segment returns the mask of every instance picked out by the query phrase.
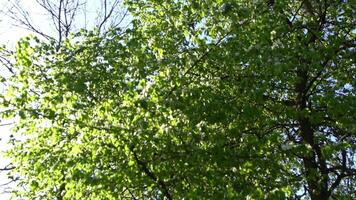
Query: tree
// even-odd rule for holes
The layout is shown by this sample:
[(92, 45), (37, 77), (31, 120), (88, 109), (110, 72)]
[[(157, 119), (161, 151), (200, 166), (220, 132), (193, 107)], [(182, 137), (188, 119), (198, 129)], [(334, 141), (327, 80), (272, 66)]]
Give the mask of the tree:
[[(15, 42), (13, 37), (20, 38), (21, 32), (26, 29), (30, 33), (35, 35), (40, 38), (56, 44), (57, 51), (65, 39), (70, 35), (82, 29), (89, 29), (96, 28), (100, 34), (105, 34), (110, 29), (125, 29), (129, 22), (127, 12), (122, 5), (122, 1), (118, 0), (89, 1), (83, 0), (10, 0), (0, 2), (1, 25), (0, 32), (5, 34), (1, 38), (6, 45), (0, 47), (0, 65), (1, 77), (6, 78), (15, 74), (14, 60), (12, 56)], [(1, 183), (0, 184), (0, 194), (6, 193), (12, 182), (18, 180), (10, 175), (8, 180), (3, 180), (5, 173), (13, 169), (12, 164), (3, 161), (2, 151), (7, 148), (0, 144), (1, 155), (0, 174)], [(1, 120), (0, 127), (5, 128), (0, 131), (4, 132), (0, 135), (0, 140), (4, 141), (8, 139), (10, 135), (9, 131), (5, 131), (10, 128), (14, 119), (9, 120)], [(3, 92), (4, 86), (0, 85), (1, 94)], [(0, 83), (5, 85), (5, 88), (7, 83), (3, 81)], [(15, 34), (12, 37), (11, 33)]]
[(57, 199), (197, 199), (329, 199), (355, 199), (354, 183), (355, 179), (355, 84), (353, 8), (348, 1), (189, 1), (129, 0), (125, 2), (133, 17), (132, 26), (124, 32), (116, 29), (103, 35), (93, 31), (83, 31), (65, 40), (56, 52), (56, 45), (30, 37), (20, 40), (16, 53), (16, 75), (9, 79), (7, 92), (2, 99), (2, 105), (7, 109), (2, 113), (3, 117), (19, 117), (15, 132), (23, 137), (13, 141), (14, 147), (8, 153), (16, 167), (13, 176), (19, 178), (17, 195), (21, 197)]
[[(68, 37), (71, 33), (79, 31), (82, 28), (86, 29), (95, 27), (100, 31), (104, 33), (110, 28), (123, 28), (122, 21), (127, 18), (127, 11), (123, 9), (122, 2), (121, 0), (104, 0), (100, 2), (93, 3), (86, 0), (31, 0), (31, 3), (37, 6), (38, 13), (31, 12), (29, 8), (26, 8), (25, 2), (22, 0), (12, 0), (5, 3), (0, 11), (5, 16), (12, 20), (13, 26), (17, 26), (28, 30), (36, 35), (48, 40), (56, 41), (58, 49), (63, 40)], [(43, 18), (48, 18), (45, 24), (41, 21), (36, 21), (35, 14), (41, 14)]]

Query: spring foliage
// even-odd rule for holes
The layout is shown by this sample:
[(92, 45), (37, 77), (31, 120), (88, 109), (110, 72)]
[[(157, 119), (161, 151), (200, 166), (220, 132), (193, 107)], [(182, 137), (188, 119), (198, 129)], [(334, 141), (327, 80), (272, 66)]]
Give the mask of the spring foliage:
[(33, 199), (266, 199), (326, 199), (330, 197), (341, 199), (355, 199), (355, 120), (356, 116), (354, 46), (354, 8), (346, 1), (275, 1), (203, 0), (199, 1), (151, 0), (142, 1), (126, 0), (133, 19), (130, 27), (126, 30), (116, 29), (103, 34), (92, 31), (82, 31), (69, 37), (57, 52), (55, 43), (42, 42), (32, 36), (19, 41), (15, 55), (14, 75), (7, 79), (6, 93), (2, 96), (3, 118), (16, 118), (17, 123), (14, 129), (13, 148), (7, 153), (16, 168), (11, 175), (19, 178), (14, 194), (18, 197)]

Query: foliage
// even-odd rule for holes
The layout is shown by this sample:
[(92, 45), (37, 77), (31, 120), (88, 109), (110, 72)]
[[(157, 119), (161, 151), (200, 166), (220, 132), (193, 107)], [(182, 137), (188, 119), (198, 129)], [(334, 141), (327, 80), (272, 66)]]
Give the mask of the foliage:
[(12, 148), (8, 153), (17, 169), (11, 173), (19, 178), (16, 196), (34, 199), (185, 199), (326, 199), (330, 197), (341, 199), (355, 199), (354, 181), (355, 169), (355, 85), (353, 10), (351, 3), (335, 1), (223, 1), (219, 0), (189, 1), (158, 0), (132, 1), (125, 2), (133, 16), (132, 27), (124, 31), (114, 29), (103, 35), (93, 31), (82, 31), (65, 40), (58, 52), (54, 43), (42, 42), (34, 37), (23, 38), (17, 45), (15, 70), (16, 74), (7, 80), (7, 93), (2, 97), (3, 117), (18, 119)]

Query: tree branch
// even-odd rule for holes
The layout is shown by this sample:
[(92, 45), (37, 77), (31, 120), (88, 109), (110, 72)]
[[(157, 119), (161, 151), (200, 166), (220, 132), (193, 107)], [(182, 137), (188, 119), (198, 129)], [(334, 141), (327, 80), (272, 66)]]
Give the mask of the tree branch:
[(163, 193), (166, 197), (168, 200), (172, 200), (173, 199), (171, 194), (170, 193), (167, 185), (166, 184), (166, 183), (161, 180), (151, 171), (147, 165), (147, 163), (139, 159), (138, 156), (134, 150), (134, 149), (132, 146), (130, 149), (134, 156), (134, 158), (139, 167), (143, 170), (145, 174), (149, 177), (161, 188)]

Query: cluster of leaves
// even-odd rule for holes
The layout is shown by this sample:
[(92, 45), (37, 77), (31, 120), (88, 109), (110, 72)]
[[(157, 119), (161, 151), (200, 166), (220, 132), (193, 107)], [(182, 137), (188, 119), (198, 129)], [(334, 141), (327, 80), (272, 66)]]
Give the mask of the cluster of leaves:
[(133, 16), (132, 27), (126, 30), (115, 29), (103, 34), (92, 31), (82, 31), (67, 39), (57, 51), (55, 44), (38, 41), (34, 36), (19, 41), (16, 53), (15, 75), (6, 80), (7, 92), (1, 97), (4, 110), (1, 117), (16, 118), (14, 145), (8, 154), (16, 168), (11, 173), (19, 178), (16, 196), (34, 199), (198, 199), (279, 199), (308, 197), (312, 199), (343, 198), (347, 199), (355, 197), (354, 182), (355, 170), (353, 161), (355, 148), (355, 82), (353, 14), (354, 10), (348, 2), (322, 1), (313, 4), (308, 1), (224, 1), (220, 0), (190, 1), (159, 0), (129, 1), (125, 2)]

